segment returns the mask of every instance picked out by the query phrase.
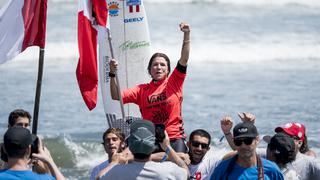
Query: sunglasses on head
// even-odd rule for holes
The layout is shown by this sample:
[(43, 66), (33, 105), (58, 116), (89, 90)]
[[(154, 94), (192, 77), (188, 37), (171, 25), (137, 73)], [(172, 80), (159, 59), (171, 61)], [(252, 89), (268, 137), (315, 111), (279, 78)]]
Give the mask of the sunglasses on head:
[(191, 145), (194, 147), (199, 147), (201, 144), (201, 146), (203, 149), (207, 149), (209, 146), (209, 144), (203, 143), (196, 141), (191, 141)]
[(234, 144), (237, 146), (241, 146), (242, 142), (244, 142), (244, 144), (249, 145), (251, 145), (254, 139), (255, 138), (245, 138), (241, 139), (234, 139)]

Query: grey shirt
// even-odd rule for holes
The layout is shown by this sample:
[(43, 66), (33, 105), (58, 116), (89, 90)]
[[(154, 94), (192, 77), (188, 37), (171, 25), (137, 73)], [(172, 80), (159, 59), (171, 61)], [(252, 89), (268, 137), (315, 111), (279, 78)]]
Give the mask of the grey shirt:
[[(302, 154), (303, 153), (298, 152), (297, 156), (296, 154), (296, 160), (291, 163), (292, 167), (291, 169), (297, 172), (297, 174), (300, 180), (319, 180), (320, 178), (320, 165), (316, 158)], [(258, 154), (263, 157), (266, 157), (266, 149), (260, 148), (258, 148), (257, 151)]]
[(106, 173), (101, 179), (104, 180), (159, 180), (186, 180), (187, 178), (187, 170), (184, 169), (171, 162), (162, 162), (162, 163), (150, 161), (146, 162), (138, 162), (134, 161), (134, 162), (127, 164), (120, 164), (115, 166)]

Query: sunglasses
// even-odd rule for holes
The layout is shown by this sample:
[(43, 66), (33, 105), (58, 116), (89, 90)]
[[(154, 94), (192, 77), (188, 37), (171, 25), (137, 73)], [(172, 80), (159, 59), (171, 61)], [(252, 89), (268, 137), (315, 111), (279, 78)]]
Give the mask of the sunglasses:
[(254, 139), (255, 138), (245, 138), (243, 139), (234, 139), (234, 144), (237, 146), (241, 146), (241, 145), (243, 141), (245, 145), (251, 145)]
[(201, 144), (201, 148), (203, 149), (207, 149), (209, 146), (209, 144), (203, 143), (196, 141), (191, 141), (191, 145), (194, 147), (199, 147)]

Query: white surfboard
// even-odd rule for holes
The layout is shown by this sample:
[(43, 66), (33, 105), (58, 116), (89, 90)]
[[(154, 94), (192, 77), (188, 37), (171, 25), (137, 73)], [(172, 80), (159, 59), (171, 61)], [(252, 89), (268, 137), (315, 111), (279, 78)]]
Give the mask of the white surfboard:
[[(112, 39), (112, 43), (115, 59), (119, 61), (118, 70), (118, 75), (121, 89), (132, 87), (139, 84), (148, 82), (148, 77), (147, 68), (148, 62), (151, 56), (151, 46), (147, 18), (142, 0), (107, 0), (109, 11), (109, 16), (110, 30)], [(108, 42), (107, 35), (102, 35), (104, 38), (99, 37), (99, 70), (102, 96), (104, 107), (109, 126), (113, 127), (117, 126), (117, 122), (123, 123), (120, 105), (119, 101), (112, 100), (110, 93), (110, 79), (108, 75), (109, 71), (110, 48)], [(126, 104), (124, 107), (126, 117), (141, 117), (138, 105), (132, 104)]]

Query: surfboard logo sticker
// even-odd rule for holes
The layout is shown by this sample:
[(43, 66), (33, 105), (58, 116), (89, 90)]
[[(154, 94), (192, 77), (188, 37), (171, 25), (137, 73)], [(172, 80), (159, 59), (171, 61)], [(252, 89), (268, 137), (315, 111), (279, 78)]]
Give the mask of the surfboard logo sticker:
[(126, 4), (129, 8), (129, 13), (137, 12), (141, 12), (140, 11), (141, 0), (127, 0)]
[(109, 59), (111, 58), (108, 56), (103, 56), (103, 64), (104, 72), (105, 70), (104, 76), (103, 78), (104, 82), (108, 83), (110, 80), (109, 74), (110, 70)]
[(124, 23), (139, 23), (143, 21), (144, 21), (144, 17), (136, 17), (132, 18), (128, 18), (124, 19)]
[(119, 46), (119, 48), (123, 51), (125, 51), (131, 49), (136, 49), (141, 48), (148, 47), (150, 46), (150, 42), (144, 41), (138, 41), (136, 42), (129, 40), (127, 41), (126, 41)]
[(110, 2), (108, 4), (109, 15), (112, 17), (118, 16), (119, 14), (119, 8), (120, 10), (119, 5), (119, 3), (114, 1)]

